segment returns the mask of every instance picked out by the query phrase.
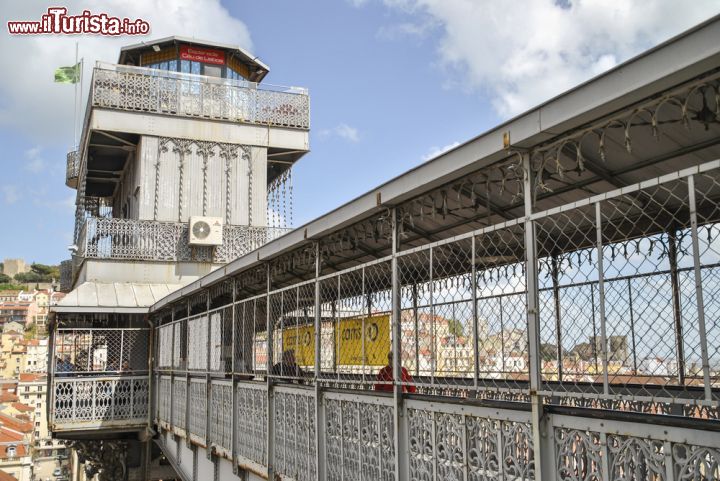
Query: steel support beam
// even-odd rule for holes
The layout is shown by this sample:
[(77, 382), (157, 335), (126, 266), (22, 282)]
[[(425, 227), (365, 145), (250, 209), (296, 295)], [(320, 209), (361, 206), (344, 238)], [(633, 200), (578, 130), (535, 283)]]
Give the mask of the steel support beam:
[(545, 481), (552, 479), (552, 459), (548, 459), (547, 447), (549, 436), (544, 430), (543, 417), (543, 397), (537, 393), (541, 390), (540, 322), (538, 294), (538, 260), (536, 256), (536, 241), (534, 223), (530, 217), (533, 211), (534, 185), (529, 154), (522, 154), (523, 172), (524, 170), (523, 182), (525, 217), (524, 227), (526, 252), (527, 320), (529, 348), (529, 368), (531, 411), (532, 444), (534, 453), (536, 480)]
[(392, 301), (391, 330), (393, 361), (393, 394), (394, 408), (395, 472), (395, 481), (403, 481), (408, 479), (407, 465), (405, 461), (407, 436), (404, 419), (403, 393), (402, 374), (401, 328), (401, 289), (398, 262), (398, 250), (399, 244), (397, 210), (392, 208), (392, 248), (391, 271), (392, 282), (391, 295)]
[(698, 232), (695, 180), (694, 175), (688, 176), (688, 187), (691, 228), (692, 244), (693, 264), (695, 287), (695, 294), (698, 312), (698, 325), (700, 341), (704, 387), (704, 396), (707, 401), (712, 400), (709, 359), (705, 317), (705, 313), (703, 291), (700, 253)]

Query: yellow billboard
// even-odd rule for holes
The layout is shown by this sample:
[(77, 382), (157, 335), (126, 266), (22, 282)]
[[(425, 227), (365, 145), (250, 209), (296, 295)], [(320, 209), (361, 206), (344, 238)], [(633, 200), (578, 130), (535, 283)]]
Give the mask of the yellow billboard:
[[(387, 356), (390, 349), (390, 315), (382, 315), (365, 318), (340, 319), (336, 326), (335, 334), (336, 364), (341, 365), (354, 365), (383, 366), (387, 364)], [(363, 362), (363, 342), (364, 340), (365, 362)]]
[(297, 365), (306, 366), (314, 365), (314, 357), (315, 351), (314, 347), (315, 333), (314, 325), (307, 325), (294, 328), (286, 328), (282, 333), (282, 347), (283, 351), (294, 350)]

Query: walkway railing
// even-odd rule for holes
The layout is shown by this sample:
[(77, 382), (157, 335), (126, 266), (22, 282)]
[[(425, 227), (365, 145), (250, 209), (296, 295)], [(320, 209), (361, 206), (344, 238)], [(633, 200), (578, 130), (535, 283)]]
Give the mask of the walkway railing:
[[(249, 298), (233, 300), (233, 280), (205, 291), (196, 312), (188, 318), (186, 309), (159, 328), (159, 369), (277, 377), (267, 366), (280, 365), (284, 351), (291, 351), (303, 374), (281, 375), (343, 387), (372, 388), (391, 350), (398, 350), (409, 377), (398, 382), (427, 393), (449, 392), (496, 398), (498, 392), (515, 393), (517, 400), (529, 396), (533, 374), (532, 347), (537, 341), (538, 390), (549, 403), (720, 418), (720, 326), (714, 320), (720, 309), (720, 227), (715, 197), (720, 191), (720, 169), (712, 162), (688, 175), (680, 173), (531, 216), (528, 227), (522, 221), (512, 221), (380, 259), (349, 269)], [(537, 303), (537, 331), (533, 333), (526, 313), (533, 308), (529, 291), (526, 244), (529, 233), (537, 256), (533, 297)], [(397, 318), (393, 311), (392, 278), (399, 280)], [(394, 335), (399, 336), (397, 349), (391, 345)], [(316, 328), (320, 342), (316, 352)]]
[(88, 258), (168, 261), (203, 261), (221, 263), (229, 262), (292, 230), (285, 228), (243, 226), (223, 225), (223, 244), (217, 247), (191, 246), (188, 242), (188, 223), (112, 218), (100, 218), (94, 217), (86, 219), (80, 231), (80, 242), (78, 256)]
[(58, 328), (53, 333), (53, 341), (49, 403), (50, 421), (55, 432), (89, 429), (138, 429), (147, 423), (149, 407), (149, 387), (148, 364), (150, 330), (145, 328)]
[[(241, 470), (265, 474), (268, 463), (268, 434), (267, 413), (272, 411), (272, 464), (276, 473), (296, 481), (326, 480), (396, 480), (395, 449), (403, 445), (400, 466), (408, 479), (447, 480), (502, 479), (525, 480), (539, 479), (537, 456), (533, 447), (531, 414), (529, 410), (510, 406), (486, 406), (446, 398), (442, 400), (412, 396), (402, 404), (402, 439), (396, 439), (394, 423), (394, 401), (391, 395), (330, 390), (323, 390), (321, 401), (317, 403), (315, 390), (306, 387), (285, 385), (275, 387), (270, 411), (267, 407), (268, 393), (265, 384), (236, 381), (234, 397), (231, 381), (214, 381), (209, 385), (202, 379), (190, 378), (200, 389), (190, 397), (191, 412), (186, 411), (185, 398), (170, 390), (171, 377), (160, 376), (157, 423), (232, 462)], [(720, 436), (710, 431), (648, 424), (646, 419), (610, 420), (556, 412), (546, 414), (543, 440), (552, 454), (546, 461), (549, 475), (542, 479), (593, 479), (598, 480), (647, 479), (671, 481), (715, 479), (719, 476)], [(180, 456), (174, 440), (161, 436), (167, 457)], [(172, 421), (188, 417), (192, 420), (189, 432)], [(211, 405), (205, 407), (206, 389), (210, 390)], [(640, 478), (626, 476), (638, 470), (645, 474)], [(185, 383), (184, 379), (175, 378), (174, 383)], [(198, 413), (196, 405), (206, 408)], [(191, 470), (191, 465), (179, 466)]]
[(309, 97), (306, 89), (294, 87), (280, 87), (174, 72), (137, 67), (99, 63), (94, 70), (91, 88), (92, 106), (97, 107), (189, 117), (199, 117), (219, 120), (305, 129), (309, 129)]
[(53, 401), (50, 411), (50, 422), (54, 432), (93, 429), (119, 429), (126, 430), (134, 428), (138, 429), (147, 425), (149, 398), (149, 376), (111, 376), (93, 377), (67, 376), (58, 373), (52, 381)]
[[(177, 432), (169, 386), (184, 382), (195, 389), (185, 390), (190, 442), (204, 446), (245, 469), (283, 475), (295, 480), (420, 479), (546, 479), (619, 480), (623, 479), (696, 480), (718, 478), (720, 404), (720, 325), (715, 321), (720, 308), (720, 226), (720, 160), (562, 206), (510, 220), (414, 248), (399, 250), (403, 214), (394, 208), (385, 215), (392, 237), (392, 254), (321, 276), (327, 258), (323, 244), (253, 267), (172, 302), (152, 314), (157, 327), (157, 373), (160, 383), (158, 420), (168, 430)], [(313, 279), (289, 282), (300, 269), (315, 264)], [(236, 424), (228, 432), (224, 415), (233, 411)]]

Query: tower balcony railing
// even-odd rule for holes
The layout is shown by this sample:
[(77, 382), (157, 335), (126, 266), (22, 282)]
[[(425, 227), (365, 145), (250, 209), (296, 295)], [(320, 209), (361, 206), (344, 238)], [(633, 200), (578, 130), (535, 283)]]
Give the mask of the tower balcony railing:
[(66, 181), (65, 179), (66, 186), (73, 188), (77, 188), (77, 183), (79, 175), (80, 158), (79, 151), (76, 149), (68, 152), (66, 158)]
[(48, 406), (51, 429), (56, 432), (104, 429), (123, 430), (141, 429), (147, 422), (149, 397), (148, 360), (149, 344), (149, 330), (145, 328), (92, 328), (88, 329), (58, 328), (54, 333), (50, 382), (51, 388)]
[(78, 256), (84, 258), (170, 261), (198, 261), (220, 263), (226, 263), (245, 254), (290, 231), (288, 228), (233, 225), (224, 225), (223, 230), (223, 244), (219, 246), (191, 246), (188, 242), (188, 223), (128, 219), (91, 217), (86, 219), (80, 231)]
[(98, 63), (94, 71), (91, 87), (91, 105), (97, 107), (189, 117), (196, 117), (227, 121), (305, 129), (309, 129), (309, 96), (306, 89), (295, 87), (285, 87), (242, 81), (138, 67)]

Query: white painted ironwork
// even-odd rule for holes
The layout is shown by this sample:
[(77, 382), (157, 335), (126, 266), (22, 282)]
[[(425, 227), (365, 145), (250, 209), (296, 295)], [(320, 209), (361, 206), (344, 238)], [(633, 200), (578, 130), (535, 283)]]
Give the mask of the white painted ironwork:
[(146, 68), (99, 63), (93, 74), (90, 97), (94, 107), (146, 112), (189, 117), (198, 117), (239, 122), (280, 126), (305, 129), (309, 129), (309, 97), (306, 90), (294, 87), (276, 87), (209, 77)]
[(65, 182), (67, 186), (73, 188), (77, 188), (77, 183), (79, 175), (80, 163), (80, 158), (79, 151), (75, 149), (68, 152), (66, 158), (66, 177)]
[(312, 481), (316, 479), (315, 429), (315, 404), (314, 391), (310, 390), (285, 387), (276, 387), (274, 394), (274, 456), (273, 468), (276, 473), (287, 476), (298, 481)]
[(267, 465), (267, 453), (266, 449), (267, 435), (266, 429), (267, 423), (267, 394), (265, 385), (256, 383), (239, 383), (236, 387), (237, 413), (237, 430), (236, 434), (237, 444), (237, 455), (260, 466)]
[(233, 410), (232, 405), (232, 384), (228, 382), (214, 381), (210, 384), (210, 398), (209, 421), (210, 429), (209, 438), (209, 442), (221, 448), (225, 449), (228, 453), (231, 451), (232, 427), (231, 418)]
[(142, 425), (147, 423), (149, 401), (148, 394), (148, 376), (98, 377), (64, 377), (59, 374), (54, 377), (52, 384), (54, 407), (51, 411), (51, 421), (57, 430), (73, 429), (118, 425), (125, 427)]
[(92, 217), (85, 220), (80, 231), (78, 256), (88, 258), (168, 261), (210, 261), (218, 263), (227, 263), (247, 253), (284, 234), (290, 230), (285, 228), (229, 225), (223, 225), (223, 245), (215, 247), (190, 246), (188, 242), (188, 223), (114, 218), (102, 218)]
[(207, 402), (207, 390), (209, 387), (206, 383), (205, 379), (191, 379), (189, 394), (189, 428), (190, 434), (195, 436), (200, 440), (204, 442), (206, 438), (206, 420), (208, 415)]
[(393, 404), (391, 398), (366, 396), (351, 396), (330, 392), (323, 394), (323, 407), (325, 422), (325, 431), (323, 435), (326, 453), (326, 468), (328, 481), (370, 480), (391, 481), (395, 479), (395, 439), (393, 423)]
[(183, 378), (173, 378), (172, 405), (172, 425), (181, 429), (185, 429), (186, 407), (186, 397), (187, 381)]
[[(710, 360), (717, 357), (717, 324), (694, 324), (699, 307), (706, 316), (717, 311), (718, 269), (716, 194), (720, 189), (720, 161), (701, 167), (497, 225), (403, 251), (327, 275), (321, 275), (322, 244), (313, 245), (320, 255), (287, 260), (288, 269), (315, 264), (315, 278), (272, 289), (270, 279), (283, 273), (281, 262), (269, 264), (235, 278), (231, 297), (224, 281), (180, 300), (181, 313), (186, 301), (196, 315), (159, 327), (165, 345), (180, 324), (187, 321), (192, 373), (191, 405), (196, 404), (198, 422), (208, 419), (210, 443), (228, 452), (229, 381), (205, 381), (218, 373), (263, 377), (267, 383), (239, 382), (236, 388), (236, 452), (238, 464), (290, 479), (354, 480), (529, 480), (618, 481), (645, 479), (669, 481), (717, 479), (719, 438), (708, 431), (662, 427), (663, 414), (676, 413), (700, 423), (717, 417), (717, 375)], [(682, 285), (684, 356), (697, 356), (696, 368), (658, 373), (650, 364), (644, 377), (616, 368), (653, 345), (677, 354), (677, 325), (672, 321), (674, 275)], [(392, 340), (411, 376), (395, 376), (393, 396), (364, 393), (368, 389), (385, 390), (367, 359), (389, 349)], [(650, 413), (654, 418), (640, 426), (617, 419), (555, 414), (559, 405)], [(676, 266), (658, 270), (659, 262), (671, 263), (666, 238), (644, 230), (673, 221), (686, 226), (687, 234), (676, 234)], [(388, 339), (379, 345), (352, 330), (380, 317), (388, 322)], [(527, 288), (536, 291), (538, 325), (529, 329)], [(536, 245), (538, 271), (527, 269), (526, 242)], [(287, 350), (294, 350), (299, 371), (282, 366)], [(671, 311), (648, 324), (646, 316), (660, 305)], [(531, 334), (537, 340), (534, 369), (527, 356)], [(457, 398), (475, 397), (493, 400), (493, 408)], [(692, 187), (694, 222), (690, 230), (688, 200)], [(228, 372), (224, 352), (234, 352), (234, 369)], [(449, 353), (460, 352), (467, 363), (448, 362)], [(625, 328), (626, 344), (611, 337)], [(450, 397), (416, 398), (406, 392)], [(702, 289), (704, 302), (697, 303), (694, 288)], [(529, 389), (533, 369), (539, 391)], [(584, 346), (585, 337), (607, 339)], [(626, 209), (638, 209), (634, 217)]]

